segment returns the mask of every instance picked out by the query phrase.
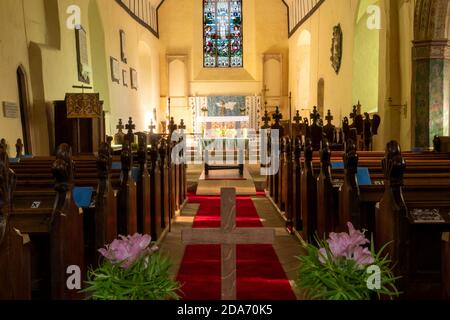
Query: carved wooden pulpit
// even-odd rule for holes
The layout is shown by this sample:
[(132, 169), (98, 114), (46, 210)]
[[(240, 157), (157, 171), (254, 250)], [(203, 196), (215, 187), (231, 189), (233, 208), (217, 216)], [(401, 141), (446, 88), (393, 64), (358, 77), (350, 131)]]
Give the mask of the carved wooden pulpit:
[(103, 101), (100, 101), (98, 93), (67, 93), (64, 101), (54, 101), (55, 141), (55, 146), (65, 143), (69, 144), (72, 148), (74, 155), (85, 154), (92, 154), (98, 151), (100, 144), (105, 141), (105, 119), (103, 109)]

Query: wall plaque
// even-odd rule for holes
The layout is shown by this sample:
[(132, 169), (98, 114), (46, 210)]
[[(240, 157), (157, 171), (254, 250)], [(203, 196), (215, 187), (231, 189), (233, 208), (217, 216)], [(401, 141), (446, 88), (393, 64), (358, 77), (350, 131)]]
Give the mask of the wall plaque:
[(339, 24), (333, 28), (333, 35), (331, 51), (331, 57), (330, 59), (332, 63), (332, 66), (336, 73), (337, 74), (339, 73), (342, 61), (343, 47), (343, 34), (342, 29), (340, 24)]
[(76, 45), (77, 55), (78, 75), (79, 81), (90, 85), (90, 69), (88, 51), (87, 36), (85, 31), (82, 26), (77, 26), (76, 30)]
[(3, 116), (6, 118), (18, 118), (20, 113), (19, 114), (19, 109), (17, 103), (9, 102), (3, 102)]
[(118, 60), (112, 57), (110, 57), (110, 61), (111, 75), (112, 81), (120, 84), (120, 65)]
[(137, 90), (138, 88), (138, 78), (137, 71), (135, 69), (131, 68), (130, 69), (131, 84), (131, 88)]

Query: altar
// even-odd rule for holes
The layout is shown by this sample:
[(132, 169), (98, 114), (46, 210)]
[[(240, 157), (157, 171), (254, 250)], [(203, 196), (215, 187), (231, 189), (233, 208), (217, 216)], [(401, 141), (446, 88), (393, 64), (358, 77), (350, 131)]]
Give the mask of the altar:
[(201, 150), (205, 166), (205, 173), (207, 177), (210, 171), (215, 170), (239, 170), (240, 177), (244, 174), (245, 154), (248, 147), (248, 138), (249, 132), (256, 132), (260, 125), (260, 119), (261, 100), (259, 96), (210, 96), (206, 97), (191, 97), (189, 102), (193, 112), (193, 125), (195, 136), (200, 138), (197, 142)]
[(261, 96), (196, 96), (189, 98), (189, 105), (191, 109), (193, 117), (193, 134), (204, 134), (207, 129), (217, 129), (238, 130), (242, 129), (258, 131), (260, 126), (261, 106)]

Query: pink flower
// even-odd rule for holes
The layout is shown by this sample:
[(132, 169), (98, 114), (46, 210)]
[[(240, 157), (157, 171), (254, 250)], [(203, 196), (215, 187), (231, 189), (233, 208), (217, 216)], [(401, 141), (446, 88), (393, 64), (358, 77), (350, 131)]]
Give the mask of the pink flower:
[(365, 266), (373, 264), (375, 260), (372, 255), (368, 248), (360, 247), (360, 246), (354, 249), (351, 259), (354, 260), (360, 266)]
[(119, 239), (115, 239), (110, 245), (105, 246), (105, 248), (99, 249), (99, 252), (107, 259), (112, 263), (116, 264), (120, 263), (123, 268), (127, 269), (137, 260), (146, 253), (151, 252), (148, 248), (151, 242), (151, 237), (148, 235), (141, 235), (136, 233), (135, 235), (126, 237), (122, 236), (121, 235)]
[[(370, 252), (364, 245), (369, 244), (370, 242), (361, 231), (355, 229), (352, 223), (348, 222), (347, 225), (350, 233), (330, 233), (330, 237), (327, 241), (331, 252), (333, 262), (340, 258), (350, 259), (356, 261), (361, 266), (371, 264), (375, 261), (374, 260)], [(321, 263), (325, 263), (327, 257), (326, 248), (320, 248), (318, 258)]]

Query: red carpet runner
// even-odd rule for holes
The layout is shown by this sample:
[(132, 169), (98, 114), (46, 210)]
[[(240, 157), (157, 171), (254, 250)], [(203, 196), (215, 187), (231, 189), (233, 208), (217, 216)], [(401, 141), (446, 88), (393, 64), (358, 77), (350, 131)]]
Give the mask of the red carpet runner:
[[(275, 252), (271, 245), (238, 245), (237, 250), (237, 300), (295, 300), (296, 298)], [(183, 285), (181, 295), (186, 300), (220, 300), (221, 296), (220, 290), (221, 282), (220, 245), (189, 245), (186, 249), (180, 268), (177, 280)], [(200, 203), (200, 207), (194, 222), (193, 228), (220, 228), (220, 197), (204, 197), (190, 196), (189, 203)], [(262, 224), (250, 197), (237, 197), (237, 227), (262, 227)]]

